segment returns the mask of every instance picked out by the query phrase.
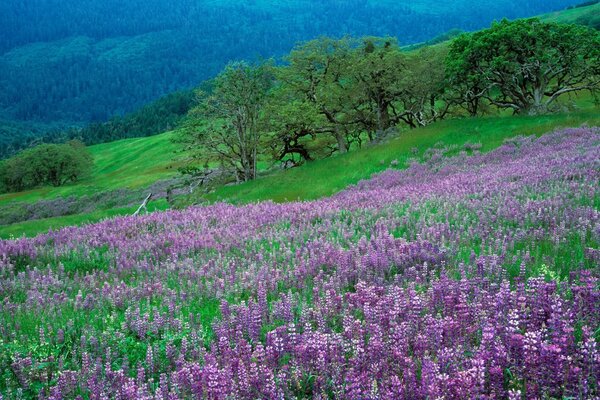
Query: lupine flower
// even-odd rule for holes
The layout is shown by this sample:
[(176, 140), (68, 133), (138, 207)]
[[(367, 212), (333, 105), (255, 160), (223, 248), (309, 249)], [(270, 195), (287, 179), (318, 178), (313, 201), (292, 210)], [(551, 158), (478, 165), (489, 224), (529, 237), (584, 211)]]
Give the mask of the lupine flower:
[(476, 144), (450, 159), (440, 147), (428, 152), (423, 163), (384, 172), (323, 200), (278, 204), (268, 202), (238, 206), (223, 203), (138, 217), (120, 217), (81, 227), (65, 228), (32, 238), (0, 241), (0, 364), (6, 372), (0, 385), (0, 398), (176, 399), (181, 398), (234, 399), (340, 398), (345, 399), (509, 398), (594, 398), (599, 396), (600, 364), (597, 329), (600, 324), (600, 292), (598, 268), (600, 237), (599, 186), (600, 130), (580, 127), (538, 137), (516, 138), (487, 154), (478, 153)]

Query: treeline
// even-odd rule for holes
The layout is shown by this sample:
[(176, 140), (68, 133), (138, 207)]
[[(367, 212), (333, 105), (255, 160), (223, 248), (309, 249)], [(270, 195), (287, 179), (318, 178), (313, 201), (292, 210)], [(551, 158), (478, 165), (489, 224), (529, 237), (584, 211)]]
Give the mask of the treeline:
[(571, 6), (567, 7), (567, 9), (573, 9), (586, 7), (600, 3), (600, 0), (589, 0), (591, 1), (587, 1)]
[(483, 31), (458, 36), (450, 43), (407, 52), (402, 50), (395, 39), (374, 37), (333, 39), (323, 38), (298, 45), (285, 59), (286, 65), (232, 63), (213, 81), (211, 92), (198, 91), (200, 102), (191, 112), (179, 141), (195, 155), (184, 172), (201, 177), (218, 166), (241, 182), (251, 180), (257, 177), (257, 165), (260, 160), (279, 161), (287, 165), (295, 165), (359, 147), (365, 143), (381, 140), (401, 126), (414, 128), (427, 125), (450, 116), (479, 115), (507, 109), (516, 114), (543, 114), (558, 109), (558, 98), (585, 90), (596, 94), (600, 80), (600, 33), (581, 26), (541, 22), (537, 18), (512, 22), (504, 20)]
[(80, 128), (53, 128), (42, 131), (28, 133), (22, 130), (22, 126), (0, 126), (0, 159), (9, 157), (26, 148), (43, 143), (62, 143), (74, 139), (82, 141), (87, 145), (103, 143), (127, 138), (151, 136), (170, 130), (179, 125), (189, 111), (195, 104), (195, 94), (192, 90), (176, 92), (163, 97), (131, 113), (121, 116), (117, 116), (104, 123), (93, 123)]
[(196, 86), (199, 82), (215, 76), (229, 60), (279, 56), (289, 51), (295, 43), (323, 35), (392, 35), (400, 38), (403, 44), (421, 42), (456, 27), (466, 30), (479, 29), (495, 18), (506, 17), (515, 18), (562, 8), (570, 4), (570, 0), (481, 1), (476, 4), (467, 0), (448, 2), (425, 0), (412, 4), (366, 0), (320, 1), (314, 0), (205, 2), (194, 0), (104, 0), (10, 0), (0, 2), (0, 114), (5, 113), (9, 119), (72, 122), (76, 124), (105, 121), (114, 115), (123, 115), (167, 93)]
[(0, 162), (0, 192), (16, 192), (44, 185), (61, 186), (69, 182), (74, 182), (90, 173), (93, 163), (93, 158), (82, 142), (76, 141), (71, 141), (65, 144), (43, 144), (24, 151), (13, 157)]
[(195, 104), (196, 95), (193, 90), (175, 92), (145, 106), (134, 112), (121, 116), (114, 117), (104, 123), (94, 123), (80, 129), (71, 129), (61, 134), (67, 138), (72, 139), (78, 139), (89, 145), (129, 138), (150, 136), (171, 130), (178, 126)]

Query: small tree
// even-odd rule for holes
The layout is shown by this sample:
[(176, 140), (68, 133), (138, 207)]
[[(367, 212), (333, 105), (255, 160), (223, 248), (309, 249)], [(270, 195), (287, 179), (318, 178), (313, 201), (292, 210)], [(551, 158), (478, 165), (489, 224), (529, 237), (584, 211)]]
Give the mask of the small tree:
[(0, 163), (0, 179), (1, 183), (0, 186), (2, 192), (18, 192), (32, 186), (31, 171), (21, 156), (15, 156)]
[(69, 182), (74, 182), (91, 171), (92, 163), (92, 158), (81, 141), (72, 141), (66, 144), (45, 144), (37, 146), (30, 150), (23, 152), (22, 157), (23, 162), (29, 170), (30, 179), (33, 185), (48, 184), (56, 187), (61, 186)]
[(447, 52), (446, 46), (432, 46), (421, 49), (407, 57), (407, 67), (399, 84), (401, 91), (399, 98), (403, 112), (399, 118), (413, 128), (423, 126), (445, 118), (449, 111), (452, 104), (447, 97), (444, 62)]
[(595, 92), (600, 82), (600, 33), (584, 27), (553, 23), (544, 23), (537, 19), (526, 19), (512, 22), (505, 20), (495, 24), (489, 29), (462, 36), (453, 42), (447, 61), (450, 82), (462, 92), (463, 102), (471, 114), (477, 114), (479, 99), (484, 98), (497, 107), (511, 109), (516, 113), (537, 114), (547, 112), (560, 96), (584, 90)]
[(288, 65), (279, 70), (278, 78), (298, 102), (300, 108), (318, 113), (322, 118), (311, 115), (310, 120), (316, 123), (311, 129), (314, 134), (329, 135), (335, 142), (336, 147), (332, 150), (342, 153), (347, 152), (352, 140), (352, 133), (348, 127), (353, 123), (349, 119), (349, 114), (351, 103), (348, 97), (352, 92), (351, 86), (353, 82), (349, 78), (352, 51), (357, 45), (352, 39), (346, 38), (338, 40), (324, 37), (303, 44), (295, 48), (287, 58)]
[(198, 91), (199, 104), (189, 112), (190, 119), (182, 140), (188, 148), (195, 150), (195, 159), (201, 159), (207, 165), (216, 161), (228, 169), (232, 169), (240, 180), (247, 181), (256, 178), (258, 156), (260, 152), (261, 139), (265, 131), (261, 126), (261, 113), (266, 102), (267, 94), (273, 83), (272, 69), (269, 64), (253, 66), (243, 62), (236, 62), (228, 65), (222, 73), (214, 80), (211, 94)]
[(350, 69), (350, 73), (354, 81), (352, 101), (354, 112), (354, 117), (369, 134), (370, 139), (374, 138), (371, 132), (374, 128), (377, 137), (381, 137), (385, 131), (399, 122), (402, 116), (401, 110), (394, 106), (400, 97), (402, 89), (399, 83), (406, 72), (406, 57), (401, 51), (395, 38), (388, 38), (368, 37), (363, 39), (363, 45), (354, 51)]
[(89, 173), (93, 164), (92, 157), (82, 142), (72, 141), (66, 144), (43, 144), (24, 151), (13, 157), (4, 161), (0, 167), (0, 177), (4, 191), (19, 191), (41, 185), (47, 184), (55, 186), (60, 186), (70, 182), (74, 182)]

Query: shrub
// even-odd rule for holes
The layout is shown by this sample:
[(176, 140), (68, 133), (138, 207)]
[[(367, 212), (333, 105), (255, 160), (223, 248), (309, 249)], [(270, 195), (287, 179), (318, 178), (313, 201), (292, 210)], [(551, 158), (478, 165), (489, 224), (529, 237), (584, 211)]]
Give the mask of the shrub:
[(92, 156), (81, 141), (72, 141), (65, 144), (43, 144), (24, 151), (0, 164), (0, 191), (19, 191), (43, 185), (61, 186), (69, 182), (74, 182), (89, 173), (93, 164)]

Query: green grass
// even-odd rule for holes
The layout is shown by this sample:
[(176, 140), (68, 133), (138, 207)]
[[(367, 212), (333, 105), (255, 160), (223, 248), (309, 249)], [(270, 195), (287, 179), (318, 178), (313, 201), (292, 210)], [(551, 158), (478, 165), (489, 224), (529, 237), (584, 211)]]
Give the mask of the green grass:
[(545, 14), (539, 17), (543, 20), (548, 22), (569, 23), (576, 23), (582, 18), (593, 16), (600, 15), (600, 3), (598, 3), (593, 5), (584, 7), (580, 7), (566, 10), (561, 10), (556, 12)]
[[(542, 134), (557, 128), (579, 126), (583, 124), (600, 125), (600, 111), (583, 99), (585, 110), (571, 113), (531, 117), (527, 116), (504, 116), (480, 118), (471, 118), (443, 121), (424, 128), (404, 131), (397, 137), (387, 143), (364, 147), (346, 154), (312, 162), (298, 168), (274, 173), (245, 184), (222, 187), (205, 197), (210, 201), (226, 201), (238, 204), (268, 200), (279, 202), (298, 200), (310, 200), (333, 194), (350, 185), (388, 168), (392, 160), (398, 160), (402, 167), (411, 158), (422, 153), (438, 143), (461, 146), (468, 142), (483, 144), (482, 151), (489, 151), (500, 145), (505, 139), (518, 135)], [(71, 195), (82, 195), (124, 187), (134, 188), (149, 185), (158, 180), (177, 174), (173, 160), (176, 147), (171, 140), (173, 132), (146, 138), (130, 139), (89, 147), (95, 158), (95, 168), (91, 177), (77, 184), (58, 188), (43, 188), (0, 196), (0, 205), (15, 201), (34, 202), (38, 200)], [(51, 229), (94, 222), (114, 216), (131, 214), (135, 208), (127, 207), (96, 211), (92, 213), (28, 221), (0, 227), (0, 238), (31, 236)], [(165, 200), (150, 202), (151, 210), (167, 209)]]
[(176, 146), (171, 140), (174, 134), (170, 132), (150, 137), (121, 140), (113, 142), (88, 147), (94, 158), (94, 167), (90, 176), (74, 184), (58, 187), (44, 187), (17, 193), (0, 194), (0, 207), (9, 202), (33, 202), (44, 199), (50, 199), (59, 197), (88, 195), (103, 191), (121, 188), (138, 188), (150, 185), (155, 182), (177, 174)]
[[(0, 227), (0, 239), (7, 239), (13, 237), (19, 237), (23, 236), (30, 237), (34, 236), (40, 233), (46, 232), (51, 229), (55, 230), (67, 226), (83, 225), (84, 224), (97, 222), (108, 218), (125, 215), (130, 215), (134, 213), (138, 206), (133, 207), (122, 207), (95, 211), (91, 213), (63, 216), (36, 220), (31, 220)], [(148, 208), (149, 212), (164, 210), (168, 208), (168, 203), (163, 199), (153, 201), (148, 204)]]
[(222, 200), (237, 203), (243, 203), (267, 200), (279, 202), (295, 200), (310, 200), (330, 195), (388, 168), (392, 160), (398, 160), (402, 167), (413, 155), (413, 148), (419, 154), (438, 143), (461, 146), (468, 142), (483, 144), (482, 151), (489, 151), (500, 145), (505, 139), (519, 135), (539, 135), (563, 127), (575, 127), (583, 124), (600, 125), (600, 112), (595, 108), (590, 110), (571, 113), (531, 117), (530, 116), (473, 118), (443, 121), (424, 128), (402, 132), (399, 136), (387, 143), (374, 146), (368, 146), (356, 151), (322, 160), (309, 163), (301, 167), (281, 172), (239, 185), (222, 187), (206, 197), (210, 201)]
[[(94, 167), (90, 176), (79, 182), (61, 187), (43, 187), (17, 193), (0, 194), (0, 207), (12, 203), (29, 203), (61, 197), (91, 195), (95, 193), (123, 188), (140, 188), (151, 185), (157, 181), (177, 175), (177, 147), (172, 141), (173, 131), (151, 137), (128, 139), (88, 147), (94, 157)], [(0, 227), (0, 238), (29, 236), (66, 226), (95, 222), (106, 218), (134, 213), (136, 207), (117, 207), (109, 209), (102, 209), (86, 214), (72, 215), (22, 222)], [(154, 200), (149, 205), (150, 211), (167, 209), (168, 205), (164, 200)]]

